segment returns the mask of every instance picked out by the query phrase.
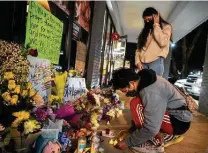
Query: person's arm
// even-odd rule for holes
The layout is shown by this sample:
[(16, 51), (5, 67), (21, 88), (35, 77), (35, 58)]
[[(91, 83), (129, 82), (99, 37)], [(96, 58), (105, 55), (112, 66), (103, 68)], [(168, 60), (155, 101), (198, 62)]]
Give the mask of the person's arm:
[(138, 129), (131, 134), (125, 141), (128, 146), (136, 146), (149, 140), (159, 133), (164, 116), (166, 110), (167, 102), (159, 95), (153, 92), (149, 93), (148, 93), (144, 91), (140, 94), (142, 101), (144, 105), (144, 124), (142, 128)]
[(169, 43), (172, 31), (172, 29), (171, 25), (166, 25), (165, 24), (164, 29), (161, 29), (160, 25), (156, 23), (154, 24), (153, 35), (155, 40), (160, 47), (164, 47), (165, 46), (169, 44), (167, 43)]
[(135, 64), (139, 71), (143, 69), (143, 66), (140, 60), (140, 55), (139, 57), (140, 52), (137, 50), (136, 49), (135, 58)]

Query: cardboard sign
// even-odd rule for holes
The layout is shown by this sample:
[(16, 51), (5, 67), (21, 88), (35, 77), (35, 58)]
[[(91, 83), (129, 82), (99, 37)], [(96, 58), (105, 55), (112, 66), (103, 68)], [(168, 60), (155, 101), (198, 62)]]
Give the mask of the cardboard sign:
[(60, 50), (62, 38), (63, 27), (63, 23), (54, 16), (39, 4), (38, 3), (34, 1), (30, 1), (29, 8), (28, 16), (27, 18), (26, 37), (25, 46), (29, 45), (28, 46), (33, 49), (37, 49), (38, 51), (38, 56), (39, 58), (48, 59), (54, 64), (58, 64), (59, 62)]
[(51, 72), (50, 65), (51, 65), (49, 60), (41, 59), (35, 57), (29, 56), (26, 58), (29, 60), (30, 64), (30, 69), (29, 76), (28, 80), (32, 83), (34, 89), (39, 92), (39, 93), (43, 98), (44, 101), (47, 102), (48, 98), (51, 93)]
[(65, 86), (64, 97), (64, 102), (67, 103), (69, 101), (74, 101), (81, 97), (86, 91), (86, 89), (85, 78), (68, 78)]

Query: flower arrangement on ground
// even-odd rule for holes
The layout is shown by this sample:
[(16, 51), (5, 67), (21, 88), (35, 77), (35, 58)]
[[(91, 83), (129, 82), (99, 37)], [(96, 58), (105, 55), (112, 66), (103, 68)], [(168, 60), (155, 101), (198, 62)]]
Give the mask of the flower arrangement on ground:
[(0, 110), (1, 108), (0, 115), (0, 124), (4, 126), (4, 127), (8, 127), (17, 128), (18, 131), (22, 134), (27, 135), (31, 133), (37, 132), (41, 127), (41, 123), (37, 120), (35, 114), (31, 111), (34, 107), (39, 106), (43, 104), (43, 100), (42, 100), (40, 95), (32, 88), (32, 86), (31, 82), (24, 82), (18, 83), (17, 80), (16, 82), (17, 78), (12, 72), (5, 72), (4, 75), (2, 82), (1, 80), (0, 89)]

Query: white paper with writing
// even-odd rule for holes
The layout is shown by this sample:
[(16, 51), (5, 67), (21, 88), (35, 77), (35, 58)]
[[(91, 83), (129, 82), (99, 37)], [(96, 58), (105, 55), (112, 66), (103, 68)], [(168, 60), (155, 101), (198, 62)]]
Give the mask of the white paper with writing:
[(39, 92), (39, 93), (43, 98), (43, 99), (46, 103), (48, 99), (48, 97), (51, 93), (51, 72), (50, 65), (51, 65), (49, 60), (36, 58), (37, 57), (27, 56), (28, 61), (29, 59), (30, 65), (30, 71), (28, 79), (32, 84), (34, 89)]
[(64, 94), (64, 102), (66, 103), (70, 101), (72, 102), (76, 100), (82, 96), (80, 95), (83, 95), (86, 91), (86, 87), (85, 78), (70, 78), (70, 76), (67, 80), (65, 87)]

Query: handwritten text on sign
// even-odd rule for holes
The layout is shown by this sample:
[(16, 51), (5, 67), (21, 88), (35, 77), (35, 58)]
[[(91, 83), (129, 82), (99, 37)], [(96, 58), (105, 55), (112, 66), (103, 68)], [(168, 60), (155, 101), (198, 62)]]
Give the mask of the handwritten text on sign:
[(43, 98), (43, 99), (46, 103), (48, 99), (48, 97), (51, 93), (51, 75), (50, 62), (49, 60), (39, 59), (35, 57), (29, 56), (26, 58), (29, 60), (30, 64), (30, 71), (28, 79), (32, 84), (34, 89), (39, 92), (39, 93)]
[(67, 82), (65, 86), (64, 96), (64, 100), (65, 102), (72, 101), (76, 100), (81, 97), (81, 95), (85, 93), (86, 92), (86, 88), (85, 79), (83, 78), (69, 78), (68, 77)]
[(29, 45), (30, 48), (37, 49), (38, 51), (38, 56), (39, 58), (48, 59), (54, 64), (58, 64), (62, 37), (63, 27), (63, 23), (54, 16), (49, 12), (42, 7), (41, 5), (34, 1), (30, 1), (29, 10), (27, 20), (26, 37), (25, 46)]

